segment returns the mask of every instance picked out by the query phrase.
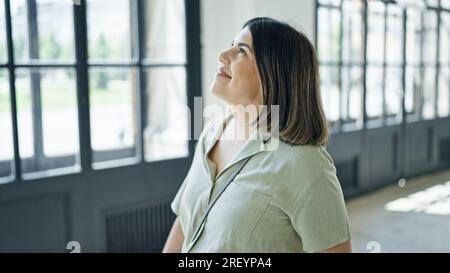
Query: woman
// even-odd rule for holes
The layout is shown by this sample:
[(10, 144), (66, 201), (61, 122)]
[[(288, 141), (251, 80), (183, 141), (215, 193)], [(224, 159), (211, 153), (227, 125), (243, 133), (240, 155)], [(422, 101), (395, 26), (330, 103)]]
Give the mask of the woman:
[[(204, 129), (199, 139), (191, 168), (171, 206), (177, 217), (162, 252), (351, 252), (351, 237), (345, 205), (333, 161), (325, 149), (328, 135), (328, 127), (321, 103), (317, 60), (313, 46), (305, 36), (287, 24), (265, 17), (249, 20), (231, 44), (231, 48), (220, 54), (219, 59), (221, 64), (211, 87), (212, 92), (230, 106), (230, 114), (220, 122), (214, 122)], [(245, 107), (278, 105), (277, 129), (278, 135), (261, 133), (260, 120), (270, 120), (269, 113), (258, 112), (256, 119), (237, 119)], [(249, 159), (239, 173), (218, 198), (203, 223), (202, 217), (208, 205), (236, 168), (246, 159)], [(276, 149), (269, 149), (267, 141), (278, 143)]]

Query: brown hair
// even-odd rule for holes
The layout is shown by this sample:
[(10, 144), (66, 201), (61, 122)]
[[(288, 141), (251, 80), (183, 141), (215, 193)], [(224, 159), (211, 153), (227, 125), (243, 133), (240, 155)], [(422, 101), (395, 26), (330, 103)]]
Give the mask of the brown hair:
[(321, 100), (318, 63), (314, 47), (304, 34), (285, 23), (266, 17), (257, 17), (246, 22), (242, 28), (248, 27), (252, 35), (253, 43), (257, 66), (261, 79), (263, 94), (263, 105), (268, 106), (267, 121), (269, 127), (271, 116), (270, 105), (279, 105), (279, 135), (282, 140), (294, 145), (327, 145), (329, 131)]

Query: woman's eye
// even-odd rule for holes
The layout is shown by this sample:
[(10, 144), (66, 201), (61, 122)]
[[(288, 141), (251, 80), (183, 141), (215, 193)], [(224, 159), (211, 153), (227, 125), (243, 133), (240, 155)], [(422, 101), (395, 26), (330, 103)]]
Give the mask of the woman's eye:
[(241, 48), (239, 49), (239, 53), (245, 55), (245, 51)]

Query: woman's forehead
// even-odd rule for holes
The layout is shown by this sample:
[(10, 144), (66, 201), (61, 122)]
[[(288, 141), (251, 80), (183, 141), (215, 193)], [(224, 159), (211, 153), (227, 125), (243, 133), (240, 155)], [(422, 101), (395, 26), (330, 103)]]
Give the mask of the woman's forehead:
[(253, 47), (252, 38), (252, 36), (250, 30), (246, 27), (240, 31), (236, 36), (234, 39), (234, 44), (241, 43), (245, 43)]

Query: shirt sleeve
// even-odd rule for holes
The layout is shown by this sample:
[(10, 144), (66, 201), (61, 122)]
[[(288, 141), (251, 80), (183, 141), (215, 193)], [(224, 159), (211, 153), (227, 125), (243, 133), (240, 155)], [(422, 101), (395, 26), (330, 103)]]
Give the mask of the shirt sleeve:
[(186, 185), (186, 179), (182, 184), (175, 196), (170, 205), (173, 212), (178, 216), (179, 216), (180, 212), (180, 201)]
[(295, 206), (290, 217), (295, 229), (302, 241), (304, 251), (311, 252), (315, 252), (333, 247), (350, 240), (351, 236), (346, 208), (341, 188), (335, 173), (335, 168), (326, 168), (311, 185), (305, 194), (305, 197)]
[(180, 207), (181, 199), (187, 184), (189, 180), (189, 174), (191, 171), (196, 160), (200, 155), (199, 145), (202, 145), (201, 141), (203, 140), (200, 138), (196, 145), (196, 147), (193, 159), (189, 170), (177, 193), (176, 194), (170, 205), (173, 212), (178, 216), (179, 216), (180, 212)]
[(210, 121), (205, 125), (203, 130), (198, 139), (195, 150), (194, 155), (189, 171), (187, 175), (175, 196), (170, 205), (172, 211), (178, 216), (179, 216), (180, 212), (180, 207), (181, 199), (187, 184), (189, 180), (189, 173), (190, 173), (193, 166), (196, 161), (201, 155), (200, 149), (200, 145), (203, 145), (203, 141), (206, 136), (206, 135), (211, 128), (214, 124), (214, 121)]

